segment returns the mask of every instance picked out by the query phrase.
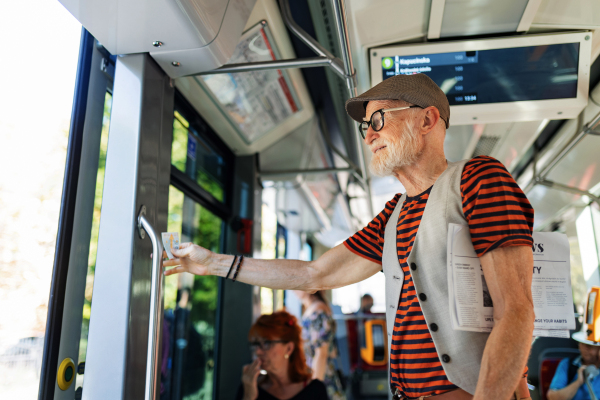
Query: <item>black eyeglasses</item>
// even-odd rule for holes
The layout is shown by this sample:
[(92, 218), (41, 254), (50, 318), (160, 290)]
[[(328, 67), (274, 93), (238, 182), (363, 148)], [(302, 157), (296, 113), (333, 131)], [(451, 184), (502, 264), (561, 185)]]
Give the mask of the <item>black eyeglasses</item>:
[(267, 340), (263, 341), (257, 341), (249, 342), (249, 346), (252, 352), (253, 351), (254, 352), (260, 348), (263, 351), (267, 351), (271, 348), (273, 344), (278, 343), (286, 343), (286, 341), (280, 340)]
[(376, 133), (381, 130), (384, 126), (384, 113), (388, 112), (408, 109), (413, 108), (423, 108), (414, 104), (413, 106), (409, 106), (377, 110), (371, 115), (370, 120), (365, 120), (360, 123), (360, 128), (359, 128), (362, 138), (365, 139), (367, 131), (370, 125)]

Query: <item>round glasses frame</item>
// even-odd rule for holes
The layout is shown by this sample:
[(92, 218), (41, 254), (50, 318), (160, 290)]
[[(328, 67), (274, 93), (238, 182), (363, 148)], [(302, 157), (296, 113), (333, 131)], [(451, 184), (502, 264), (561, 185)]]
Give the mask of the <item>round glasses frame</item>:
[(271, 348), (273, 344), (278, 343), (287, 343), (286, 341), (280, 340), (267, 340), (263, 341), (255, 341), (249, 342), (249, 346), (251, 350), (251, 351), (255, 352), (259, 348), (263, 351), (267, 351)]
[(417, 105), (412, 105), (414, 106), (409, 106), (393, 108), (376, 110), (371, 116), (369, 120), (365, 120), (359, 124), (359, 130), (363, 139), (366, 139), (366, 133), (368, 130), (369, 126), (371, 126), (375, 132), (379, 132), (384, 126), (384, 113), (389, 112), (409, 109), (412, 108), (423, 108)]

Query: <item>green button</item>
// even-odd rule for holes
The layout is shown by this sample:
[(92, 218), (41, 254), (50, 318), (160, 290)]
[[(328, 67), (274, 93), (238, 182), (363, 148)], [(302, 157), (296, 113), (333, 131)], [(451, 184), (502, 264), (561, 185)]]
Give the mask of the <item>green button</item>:
[(386, 57), (382, 59), (382, 65), (384, 69), (390, 69), (394, 66), (394, 62), (392, 58), (388, 57)]
[(74, 371), (73, 368), (74, 367), (68, 366), (65, 370), (65, 380), (66, 382), (70, 382), (72, 380)]

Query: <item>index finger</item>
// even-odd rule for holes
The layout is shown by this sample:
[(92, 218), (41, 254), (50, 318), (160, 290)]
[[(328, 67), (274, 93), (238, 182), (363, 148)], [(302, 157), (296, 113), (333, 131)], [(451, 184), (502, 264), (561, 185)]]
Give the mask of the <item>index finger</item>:
[(181, 265), (181, 261), (179, 258), (175, 258), (173, 259), (168, 259), (163, 261), (163, 266), (165, 267), (169, 267)]

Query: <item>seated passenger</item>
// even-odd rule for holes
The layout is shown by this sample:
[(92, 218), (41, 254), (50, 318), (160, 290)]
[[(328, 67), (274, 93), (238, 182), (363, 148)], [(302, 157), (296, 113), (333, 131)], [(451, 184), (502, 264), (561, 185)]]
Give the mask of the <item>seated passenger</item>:
[[(278, 399), (305, 400), (311, 399), (324, 400), (328, 399), (325, 386), (321, 381), (311, 379), (311, 370), (307, 367), (302, 345), (301, 330), (295, 317), (285, 311), (279, 311), (269, 315), (262, 315), (252, 326), (249, 333), (250, 345), (256, 358), (254, 362), (243, 367), (242, 381), (236, 397), (237, 400), (274, 400)], [(267, 371), (265, 375), (260, 374), (261, 370)]]
[(357, 313), (369, 314), (371, 313), (371, 309), (373, 305), (374, 301), (372, 296), (369, 293), (365, 294), (361, 297), (361, 302), (359, 311)]
[[(586, 366), (593, 365), (600, 368), (600, 346), (595, 342), (587, 340), (584, 335), (579, 335), (583, 332), (577, 332), (572, 337), (579, 342), (580, 357), (573, 358), (565, 358), (559, 363), (547, 395), (548, 400), (583, 400), (592, 399), (584, 379), (583, 372)], [(596, 396), (600, 395), (600, 377), (596, 377), (591, 382), (594, 393)]]

